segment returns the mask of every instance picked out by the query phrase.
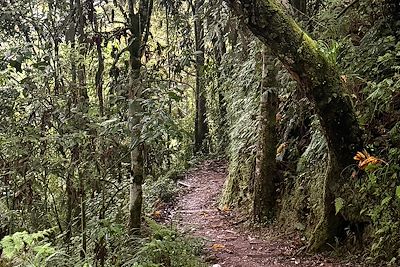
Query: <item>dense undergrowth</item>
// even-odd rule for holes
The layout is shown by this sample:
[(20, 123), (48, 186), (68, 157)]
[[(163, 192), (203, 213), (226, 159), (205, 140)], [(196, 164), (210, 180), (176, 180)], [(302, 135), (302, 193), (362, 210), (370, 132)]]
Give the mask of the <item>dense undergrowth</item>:
[[(200, 240), (192, 239), (184, 236), (175, 229), (162, 226), (147, 218), (144, 237), (133, 240), (127, 237), (119, 236), (124, 239), (124, 243), (120, 244), (113, 244), (116, 250), (112, 257), (104, 263), (108, 266), (152, 267), (161, 266), (174, 266), (178, 267), (193, 266), (206, 266), (199, 259), (202, 249), (202, 245)], [(19, 266), (91, 266), (91, 260), (87, 259), (78, 260), (56, 245), (57, 239), (53, 234), (56, 229), (51, 229), (30, 234), (26, 232), (17, 232), (2, 239), (1, 243), (2, 251), (2, 257), (0, 260), (0, 266), (4, 267)], [(113, 240), (107, 240), (108, 243)]]
[[(196, 17), (182, 1), (162, 1), (158, 4), (143, 62), (143, 96), (137, 100), (141, 106), (141, 139), (132, 139), (127, 109), (134, 102), (126, 96), (129, 85), (128, 56), (122, 54), (120, 62), (113, 62), (128, 40), (127, 33), (115, 25), (100, 48), (103, 53), (105, 112), (100, 111), (94, 78), (100, 65), (95, 62), (95, 42), (90, 43), (84, 55), (68, 42), (62, 43), (56, 36), (64, 34), (63, 24), (47, 29), (50, 18), (31, 15), (22, 2), (11, 7), (23, 10), (24, 14), (12, 11), (0, 13), (2, 20), (0, 37), (9, 40), (6, 47), (0, 44), (0, 172), (1, 176), (0, 215), (0, 266), (203, 266), (198, 257), (202, 244), (179, 234), (175, 229), (158, 225), (147, 218), (141, 237), (127, 234), (129, 182), (131, 159), (129, 153), (138, 143), (145, 142), (143, 209), (146, 218), (154, 215), (177, 197), (177, 182), (181, 173), (193, 163), (193, 123), (195, 115), (194, 56), (199, 54), (194, 45), (192, 24)], [(400, 255), (400, 54), (400, 17), (397, 1), (359, 0), (347, 10), (348, 1), (331, 0), (299, 17), (299, 22), (317, 42), (320, 51), (339, 70), (346, 95), (351, 101), (364, 132), (365, 150), (380, 160), (380, 164), (359, 169), (356, 161), (340, 173), (345, 185), (335, 192), (335, 212), (345, 220), (341, 233), (331, 245), (340, 255), (350, 252), (376, 264), (381, 260), (398, 266)], [(229, 162), (229, 174), (220, 203), (251, 213), (258, 132), (263, 45), (241, 26), (241, 21), (230, 14), (220, 1), (206, 1), (208, 6), (203, 11), (206, 17), (204, 82), (206, 87), (208, 136), (203, 144), (212, 156), (226, 157)], [(269, 66), (279, 71), (276, 77), (280, 106), (276, 118), (279, 140), (276, 157), (279, 171), (275, 180), (278, 198), (276, 222), (288, 230), (297, 230), (310, 240), (322, 214), (324, 181), (328, 162), (327, 145), (318, 119), (311, 104), (286, 70), (274, 59)], [(87, 105), (76, 104), (76, 64), (86, 66)], [(25, 27), (38, 31), (27, 45)], [(95, 39), (97, 32), (87, 25), (87, 39)], [(110, 14), (125, 18), (111, 7), (106, 5)], [(68, 16), (68, 7), (60, 5), (60, 14)], [(39, 21), (35, 28), (28, 19), (30, 15)]]
[[(382, 160), (380, 165), (357, 171), (357, 161), (342, 172), (340, 179), (346, 179), (345, 186), (335, 193), (336, 212), (344, 217), (343, 233), (337, 237), (337, 243), (331, 245), (342, 255), (349, 251), (375, 263), (383, 260), (395, 265), (399, 259), (400, 189), (399, 107), (400, 91), (399, 57), (400, 42), (398, 9), (381, 1), (360, 1), (344, 13), (340, 13), (347, 6), (340, 1), (327, 1), (317, 14), (302, 17), (304, 26), (308, 28), (313, 38), (318, 40), (321, 50), (340, 71), (342, 81), (352, 102), (364, 131), (365, 149), (372, 155)], [(279, 195), (278, 206), (279, 213), (278, 222), (288, 229), (296, 229), (303, 233), (307, 238), (311, 238), (321, 216), (322, 198), (326, 167), (328, 163), (326, 156), (326, 143), (320, 129), (318, 118), (314, 116), (312, 108), (286, 72), (281, 70), (277, 76), (280, 84), (279, 95), (281, 102), (277, 120), (280, 126), (279, 133), (280, 138), (277, 158), (281, 170), (277, 179)], [(255, 53), (232, 70), (233, 75), (228, 75), (225, 83), (231, 86), (226, 95), (234, 97), (228, 102), (232, 109), (228, 109), (230, 146), (227, 151), (229, 159), (229, 176), (224, 193), (223, 202), (250, 212), (251, 196), (255, 162), (254, 150), (257, 138), (256, 123), (253, 117), (258, 115), (260, 70), (253, 66), (250, 73), (246, 72), (246, 66), (261, 64)], [(245, 103), (240, 94), (248, 95)], [(239, 93), (229, 95), (230, 91)]]

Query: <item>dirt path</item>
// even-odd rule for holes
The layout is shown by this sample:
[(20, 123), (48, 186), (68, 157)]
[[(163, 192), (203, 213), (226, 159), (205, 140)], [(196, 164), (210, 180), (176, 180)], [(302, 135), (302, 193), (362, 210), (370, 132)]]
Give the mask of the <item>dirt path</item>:
[(238, 220), (234, 212), (226, 209), (218, 210), (218, 200), (227, 174), (226, 165), (222, 162), (206, 161), (199, 167), (188, 172), (185, 179), (181, 183), (185, 190), (172, 213), (172, 218), (182, 232), (204, 239), (206, 244), (205, 258), (210, 266), (237, 267), (279, 266), (357, 266), (347, 263), (338, 263), (319, 255), (309, 256), (293, 256), (302, 244), (297, 236), (282, 236), (278, 237), (277, 232), (272, 229), (264, 229), (262, 234), (246, 229)]

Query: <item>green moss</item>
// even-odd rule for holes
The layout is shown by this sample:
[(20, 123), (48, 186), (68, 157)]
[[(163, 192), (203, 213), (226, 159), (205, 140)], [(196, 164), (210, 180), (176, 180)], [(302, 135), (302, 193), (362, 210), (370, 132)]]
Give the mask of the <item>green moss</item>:
[[(328, 163), (326, 142), (319, 129), (319, 125), (316, 120), (313, 124), (313, 135), (310, 143), (305, 151), (300, 158), (297, 165), (297, 176), (293, 187), (285, 192), (282, 199), (282, 208), (279, 218), (279, 222), (283, 225), (285, 229), (296, 230), (303, 230), (306, 237), (317, 247), (323, 244), (327, 239), (326, 235), (328, 224), (325, 217), (325, 205), (324, 201), (325, 195), (325, 187)], [(299, 225), (304, 226), (303, 229), (299, 229)]]
[(238, 158), (238, 161), (232, 162), (229, 168), (229, 175), (227, 179), (221, 200), (221, 205), (232, 205), (239, 208), (248, 210), (251, 198), (251, 194), (249, 185), (252, 184), (252, 178), (254, 171), (254, 163), (255, 159), (254, 156), (251, 156), (247, 159)]

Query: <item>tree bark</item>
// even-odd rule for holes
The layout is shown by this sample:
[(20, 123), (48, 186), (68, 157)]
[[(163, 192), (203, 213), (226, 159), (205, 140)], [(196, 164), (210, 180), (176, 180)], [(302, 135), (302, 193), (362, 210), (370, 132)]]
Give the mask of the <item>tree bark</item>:
[[(64, 242), (67, 244), (67, 253), (70, 249), (70, 244), (72, 235), (73, 213), (75, 204), (75, 191), (73, 177), (74, 179), (74, 162), (77, 161), (77, 149), (75, 145), (71, 150), (71, 162), (70, 167), (66, 176), (66, 193), (67, 197), (66, 226), (66, 233)], [(69, 6), (70, 10), (70, 17), (72, 21), (66, 34), (66, 40), (71, 43), (71, 49), (75, 49), (75, 38), (76, 34), (75, 25), (75, 5), (74, 0), (70, 0)], [(71, 60), (71, 89), (73, 97), (72, 102), (77, 105), (77, 98), (76, 85), (77, 81), (76, 68), (76, 64), (75, 60), (74, 53), (71, 53), (70, 62)]]
[(129, 27), (132, 34), (128, 41), (129, 61), (129, 86), (128, 90), (129, 106), (129, 127), (131, 131), (132, 138), (130, 178), (129, 220), (128, 225), (130, 233), (135, 235), (140, 234), (142, 206), (142, 186), (144, 173), (143, 156), (143, 142), (141, 139), (141, 126), (140, 128), (142, 108), (138, 100), (142, 94), (142, 86), (140, 78), (141, 63), (140, 59), (143, 52), (143, 48), (147, 39), (150, 19), (153, 2), (152, 0), (143, 0), (139, 2), (139, 10), (136, 14), (134, 7), (136, 1), (129, 0), (128, 4), (129, 10)]
[[(221, 88), (222, 80), (220, 79), (222, 74), (221, 70), (221, 66), (223, 57), (226, 53), (226, 46), (224, 37), (225, 33), (222, 26), (218, 25), (217, 33), (216, 37), (212, 39), (214, 53), (215, 63), (217, 78), (215, 87), (218, 95), (219, 119), (218, 130), (217, 132), (220, 145), (219, 146), (217, 152), (224, 154), (226, 149), (227, 143), (227, 117), (226, 102), (224, 94)], [(221, 19), (220, 11), (219, 9), (216, 17), (217, 21)]]
[(205, 0), (196, 0), (193, 8), (194, 24), (195, 37), (196, 59), (196, 89), (195, 96), (196, 106), (195, 129), (195, 140), (194, 151), (197, 152), (201, 151), (206, 152), (206, 147), (204, 147), (204, 143), (208, 130), (206, 119), (206, 100), (205, 93), (204, 70), (205, 55), (204, 42), (204, 27), (201, 17), (200, 10)]
[(315, 109), (320, 119), (323, 132), (327, 140), (329, 152), (331, 168), (327, 175), (325, 183), (325, 204), (324, 215), (315, 232), (314, 237), (311, 241), (310, 248), (314, 250), (319, 249), (335, 236), (340, 224), (340, 218), (334, 214), (333, 202), (335, 189), (345, 182), (340, 179), (340, 172), (347, 166), (353, 163), (352, 158), (356, 151), (362, 148), (361, 131), (350, 101), (343, 89), (338, 73), (333, 64), (328, 61), (318, 48), (317, 44), (295, 23), (293, 19), (284, 13), (280, 5), (274, 0), (226, 0), (237, 15), (243, 18), (249, 29), (265, 44), (269, 46), (274, 54), (278, 57), (300, 86), (309, 100), (315, 105)]
[(104, 57), (103, 55), (101, 43), (102, 43), (102, 38), (101, 34), (97, 33), (95, 38), (97, 54), (98, 62), (98, 66), (95, 77), (95, 83), (99, 104), (99, 112), (100, 116), (104, 116), (104, 110), (103, 89), (103, 82), (104, 62)]
[(79, 55), (77, 75), (78, 75), (78, 87), (79, 105), (83, 111), (87, 112), (89, 108), (89, 99), (86, 84), (86, 67), (84, 61), (86, 54), (87, 47), (86, 40), (86, 35), (84, 30), (85, 24), (85, 18), (83, 14), (83, 5), (80, 0), (76, 0), (77, 20), (77, 26), (78, 40), (79, 48), (78, 46)]
[(267, 54), (270, 52), (264, 50), (263, 55), (263, 79), (261, 85), (260, 115), (259, 126), (259, 132), (256, 159), (256, 164), (254, 185), (253, 216), (255, 222), (263, 222), (267, 220), (271, 220), (275, 214), (276, 202), (275, 187), (274, 183), (277, 174), (276, 159), (277, 136), (276, 127), (276, 115), (278, 111), (278, 105), (279, 103), (276, 91), (277, 82), (276, 81), (276, 69), (273, 64), (275, 59)]
[[(77, 75), (78, 81), (78, 107), (82, 113), (87, 113), (89, 109), (89, 100), (86, 83), (86, 68), (85, 64), (84, 59), (86, 55), (87, 46), (86, 42), (85, 25), (86, 21), (83, 12), (83, 5), (80, 0), (76, 0), (77, 20), (77, 24), (78, 42), (79, 46), (78, 48), (79, 54)], [(82, 259), (86, 258), (87, 246), (86, 223), (86, 203), (85, 180), (84, 171), (80, 170), (78, 164), (78, 169), (77, 171), (79, 180), (80, 194), (80, 219), (81, 235), (82, 239), (80, 255)], [(82, 157), (78, 152), (78, 163), (82, 162)], [(81, 148), (78, 144), (77, 147), (79, 152)], [(83, 128), (86, 125), (82, 125)]]

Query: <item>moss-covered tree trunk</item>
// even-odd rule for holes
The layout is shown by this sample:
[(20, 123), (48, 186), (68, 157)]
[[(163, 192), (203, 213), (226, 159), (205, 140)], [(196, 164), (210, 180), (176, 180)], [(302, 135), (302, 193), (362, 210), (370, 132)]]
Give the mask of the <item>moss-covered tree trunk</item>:
[(255, 222), (261, 222), (272, 219), (274, 215), (276, 201), (274, 180), (276, 180), (277, 171), (276, 164), (276, 150), (277, 144), (276, 121), (276, 115), (278, 111), (278, 98), (276, 92), (276, 69), (274, 66), (274, 58), (269, 56), (269, 52), (265, 49), (263, 53), (263, 62), (261, 90), (259, 128), (254, 184), (253, 217)]
[(144, 171), (143, 158), (143, 141), (141, 137), (141, 129), (140, 125), (141, 121), (142, 108), (139, 99), (142, 95), (142, 86), (140, 78), (141, 63), (140, 59), (146, 42), (149, 26), (149, 19), (151, 15), (151, 11), (153, 4), (152, 0), (142, 0), (138, 3), (139, 7), (138, 12), (135, 12), (135, 7), (136, 1), (129, 0), (128, 4), (129, 10), (129, 28), (132, 34), (130, 39), (128, 48), (129, 54), (129, 86), (128, 90), (129, 106), (129, 127), (131, 131), (132, 143), (131, 157), (130, 180), (129, 211), (129, 232), (132, 234), (140, 234), (142, 206), (142, 187)]
[(272, 51), (281, 61), (292, 76), (297, 81), (309, 100), (315, 105), (316, 112), (319, 116), (322, 128), (328, 144), (330, 159), (330, 170), (326, 177), (324, 197), (324, 215), (316, 230), (310, 245), (310, 249), (318, 249), (332, 239), (338, 230), (340, 218), (335, 216), (333, 204), (333, 193), (336, 187), (342, 183), (340, 173), (347, 166), (353, 163), (352, 156), (362, 147), (361, 132), (350, 101), (343, 89), (337, 70), (320, 51), (316, 43), (297, 25), (293, 19), (284, 13), (280, 5), (274, 0), (226, 0), (237, 15), (242, 17), (249, 29), (264, 43), (270, 47)]

